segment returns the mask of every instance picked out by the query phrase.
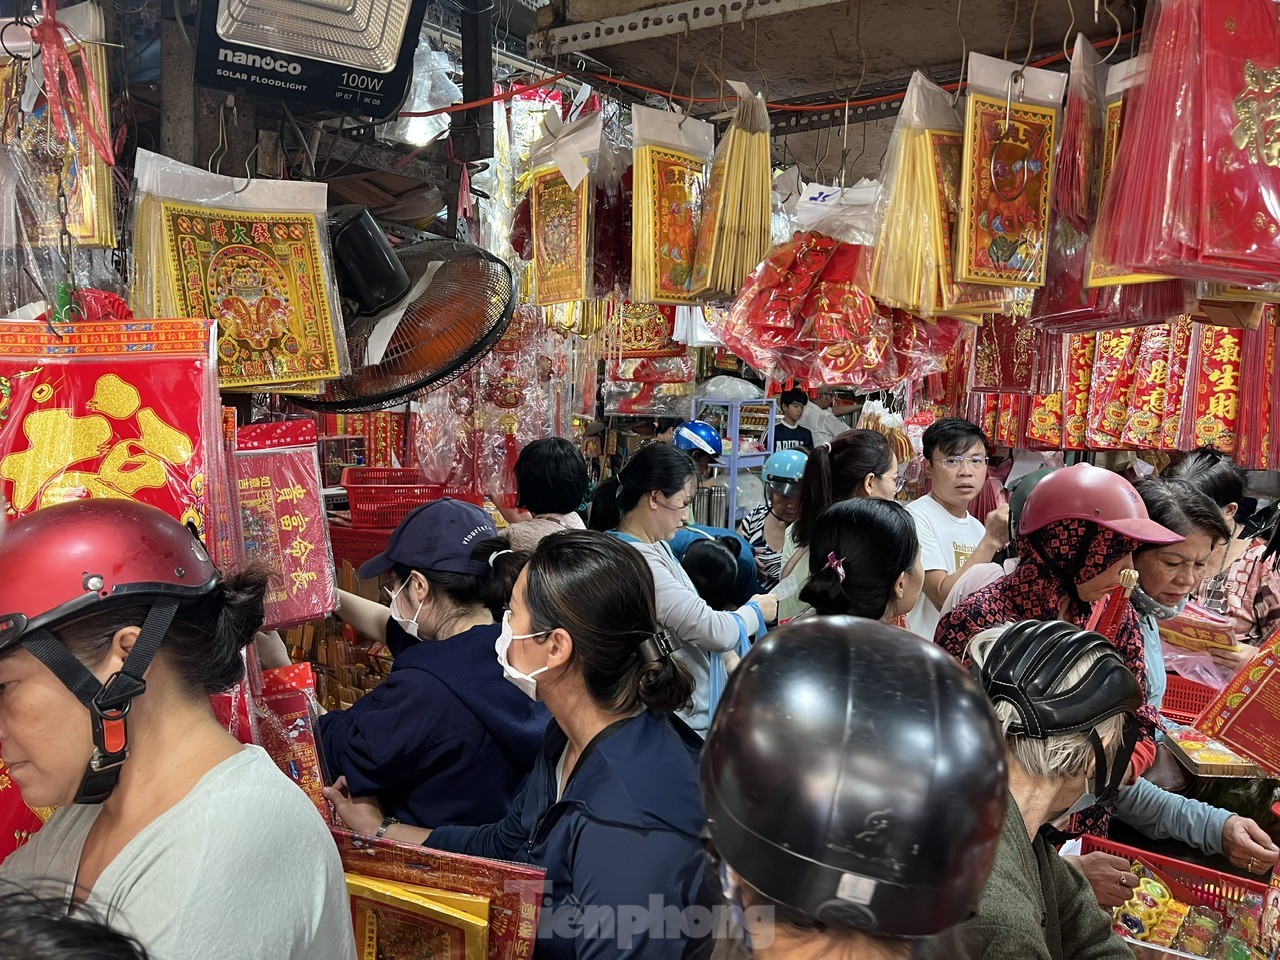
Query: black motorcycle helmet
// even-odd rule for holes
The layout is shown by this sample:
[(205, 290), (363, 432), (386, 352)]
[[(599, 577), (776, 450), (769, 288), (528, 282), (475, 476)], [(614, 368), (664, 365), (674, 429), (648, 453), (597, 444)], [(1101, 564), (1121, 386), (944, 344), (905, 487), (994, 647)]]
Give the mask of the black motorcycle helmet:
[[(1140, 685), (1106, 636), (1060, 621), (1025, 621), (1008, 628), (988, 652), (981, 667), (974, 669), (993, 703), (1008, 702), (1020, 718), (1007, 730), (1009, 735), (1045, 740), (1057, 735), (1087, 731), (1095, 757), (1093, 793), (1099, 805), (1113, 801), (1128, 769), (1141, 730), (1136, 713), (1144, 701)], [(1110, 763), (1095, 727), (1117, 714), (1125, 717), (1122, 738)], [(1063, 677), (1093, 650), (1102, 653), (1078, 682), (1063, 691), (1053, 692)]]
[(821, 617), (788, 624), (758, 643), (733, 673), (708, 734), (701, 761), (701, 791), (715, 852), (749, 885), (771, 900), (818, 922), (887, 937), (932, 936), (970, 917), (976, 906), (994, 858), (1007, 804), (1007, 775), (1000, 729), (982, 689), (944, 651), (914, 635), (883, 623), (851, 617)]

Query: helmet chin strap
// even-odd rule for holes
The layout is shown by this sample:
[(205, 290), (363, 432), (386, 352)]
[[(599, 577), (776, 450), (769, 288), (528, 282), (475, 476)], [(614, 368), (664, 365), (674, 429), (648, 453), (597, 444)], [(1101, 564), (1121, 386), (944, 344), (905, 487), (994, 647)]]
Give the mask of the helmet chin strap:
[(1108, 763), (1105, 750), (1096, 728), (1090, 730), (1088, 736), (1093, 749), (1095, 764), (1093, 783), (1093, 792), (1096, 805), (1104, 806), (1114, 802), (1126, 776), (1136, 745), (1141, 735), (1141, 729), (1134, 715), (1126, 713), (1121, 741), (1112, 760)]
[(47, 630), (35, 630), (21, 641), (21, 645), (47, 666), (90, 712), (93, 731), (94, 751), (74, 801), (78, 804), (100, 804), (111, 794), (118, 780), (121, 767), (128, 756), (128, 730), (127, 717), (134, 699), (146, 690), (146, 682), (143, 677), (176, 616), (178, 605), (177, 600), (165, 599), (156, 602), (149, 610), (136, 641), (120, 670), (103, 684), (61, 643)]

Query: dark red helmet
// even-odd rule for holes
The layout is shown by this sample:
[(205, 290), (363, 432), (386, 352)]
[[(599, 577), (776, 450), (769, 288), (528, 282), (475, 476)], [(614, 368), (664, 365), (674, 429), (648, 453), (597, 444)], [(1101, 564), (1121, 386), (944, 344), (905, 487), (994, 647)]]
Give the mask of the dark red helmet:
[[(220, 576), (196, 534), (157, 508), (126, 500), (88, 499), (48, 507), (14, 521), (0, 538), (0, 655), (18, 644), (44, 663), (90, 712), (95, 750), (74, 802), (99, 804), (112, 792), (128, 753), (127, 717), (133, 700), (147, 689), (144, 677), (181, 604), (209, 595), (219, 587)], [(139, 605), (148, 608), (139, 635), (119, 671), (103, 683), (59, 642), (52, 629), (104, 610), (125, 605)]]
[(155, 507), (118, 499), (85, 499), (48, 507), (13, 521), (0, 537), (0, 653), (20, 642), (26, 633), (76, 620), (112, 605), (147, 604), (163, 597), (188, 602), (214, 591), (220, 578), (201, 541), (188, 528)]
[(1018, 535), (1032, 534), (1056, 521), (1071, 519), (1089, 521), (1130, 539), (1146, 544), (1164, 545), (1181, 542), (1184, 538), (1150, 519), (1146, 506), (1132, 484), (1114, 472), (1085, 463), (1081, 463), (1053, 472), (1039, 481), (1026, 499), (1018, 524)]

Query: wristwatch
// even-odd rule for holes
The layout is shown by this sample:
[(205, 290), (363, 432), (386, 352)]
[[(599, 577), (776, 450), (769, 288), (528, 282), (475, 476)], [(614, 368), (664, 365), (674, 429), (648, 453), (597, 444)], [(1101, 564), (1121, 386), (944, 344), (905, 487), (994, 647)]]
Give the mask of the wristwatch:
[(390, 816), (386, 816), (375, 834), (375, 838), (384, 838), (385, 833), (391, 826), (399, 824), (399, 820)]

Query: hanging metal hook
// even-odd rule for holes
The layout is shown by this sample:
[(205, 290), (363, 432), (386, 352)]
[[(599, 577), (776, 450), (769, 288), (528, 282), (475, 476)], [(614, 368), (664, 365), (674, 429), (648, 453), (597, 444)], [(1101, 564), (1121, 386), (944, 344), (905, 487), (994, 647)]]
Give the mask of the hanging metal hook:
[(1009, 56), (1009, 49), (1013, 34), (1018, 24), (1020, 13), (1020, 0), (1014, 0), (1014, 6), (1012, 18), (1006, 36), (1002, 59), (1008, 60)]
[(233, 188), (233, 195), (238, 195), (249, 189), (254, 179), (253, 173), (250, 167), (250, 163), (254, 158), (258, 152), (260, 146), (260, 142), (255, 144), (253, 149), (246, 158), (244, 166), (246, 177), (246, 182), (244, 186), (239, 188)]
[(678, 81), (681, 64), (681, 50), (682, 36), (677, 32), (676, 41), (675, 66), (671, 85), (668, 96), (668, 100), (673, 113), (677, 108), (675, 102), (675, 91)]
[(1070, 62), (1071, 54), (1069, 48), (1069, 44), (1072, 40), (1076, 22), (1076, 16), (1074, 8), (1074, 0), (1067, 0), (1071, 18), (1070, 23), (1064, 36), (1063, 41), (1062, 48), (1064, 56)]
[(1022, 69), (1025, 70), (1029, 66), (1034, 50), (1036, 34), (1036, 18), (1040, 0), (1034, 0), (1029, 18), (1029, 41), (1027, 51), (1022, 64)]
[(1111, 9), (1110, 3), (1106, 3), (1104, 7), (1106, 14), (1112, 21), (1116, 29), (1116, 38), (1110, 50), (1102, 59), (1101, 63), (1107, 63), (1117, 51), (1122, 41), (1123, 33), (1123, 25), (1121, 21)]
[(956, 15), (956, 28), (961, 40), (961, 56), (956, 89), (952, 98), (952, 104), (953, 108), (958, 104), (964, 85), (968, 57), (967, 40), (963, 27), (962, 14), (964, 0), (957, 0)]
[(696, 93), (695, 87), (698, 74), (703, 64), (703, 55), (701, 53), (699, 59), (691, 76), (688, 107), (678, 124), (678, 129), (682, 129), (683, 125), (688, 119), (693, 106)]
[(760, 66), (758, 54), (759, 31), (760, 21), (756, 19), (753, 46), (753, 65), (756, 71), (760, 73), (763, 83), (763, 90), (766, 109), (770, 100), (769, 91), (769, 79), (767, 74)]

